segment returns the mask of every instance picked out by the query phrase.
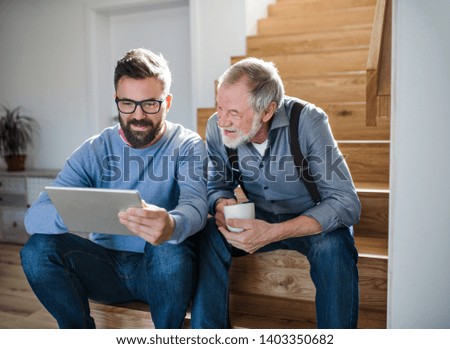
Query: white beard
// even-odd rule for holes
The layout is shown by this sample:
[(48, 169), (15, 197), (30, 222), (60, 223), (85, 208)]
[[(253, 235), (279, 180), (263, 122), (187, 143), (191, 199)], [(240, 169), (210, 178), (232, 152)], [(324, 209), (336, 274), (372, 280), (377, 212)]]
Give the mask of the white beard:
[[(260, 117), (256, 116), (255, 117), (252, 124), (252, 128), (246, 136), (243, 132), (234, 128), (219, 128), (222, 138), (224, 145), (229, 148), (234, 149), (238, 148), (239, 146), (249, 142), (258, 132), (261, 128), (262, 124)], [(237, 137), (233, 138), (228, 137), (224, 134), (224, 130), (235, 132), (237, 133)]]

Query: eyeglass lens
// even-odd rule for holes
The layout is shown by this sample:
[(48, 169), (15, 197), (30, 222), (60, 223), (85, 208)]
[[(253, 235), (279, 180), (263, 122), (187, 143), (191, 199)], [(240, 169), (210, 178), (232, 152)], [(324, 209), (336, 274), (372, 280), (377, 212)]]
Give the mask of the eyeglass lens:
[(149, 100), (138, 102), (130, 100), (118, 100), (117, 103), (120, 112), (124, 113), (129, 114), (133, 113), (136, 109), (139, 104), (145, 113), (152, 114), (159, 112), (162, 101), (158, 100)]

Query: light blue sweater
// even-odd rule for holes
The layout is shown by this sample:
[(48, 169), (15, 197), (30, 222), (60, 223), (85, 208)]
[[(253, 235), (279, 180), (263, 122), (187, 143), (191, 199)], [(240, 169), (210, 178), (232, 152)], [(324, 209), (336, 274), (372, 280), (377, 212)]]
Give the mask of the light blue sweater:
[[(206, 172), (206, 152), (204, 143), (197, 134), (178, 125), (166, 121), (167, 128), (162, 138), (150, 147), (139, 149), (131, 148), (120, 138), (118, 125), (105, 129), (102, 133), (87, 140), (71, 155), (52, 185), (72, 187), (86, 187), (120, 189), (138, 189), (142, 199), (149, 203), (166, 209), (175, 219), (175, 229), (169, 243), (178, 243), (202, 229), (206, 221), (207, 215)], [(44, 191), (28, 210), (25, 217), (25, 226), (28, 233), (55, 234), (66, 233), (68, 230), (49, 198)], [(93, 233), (90, 239), (107, 248), (126, 251), (143, 252), (145, 241), (138, 236), (124, 236)]]

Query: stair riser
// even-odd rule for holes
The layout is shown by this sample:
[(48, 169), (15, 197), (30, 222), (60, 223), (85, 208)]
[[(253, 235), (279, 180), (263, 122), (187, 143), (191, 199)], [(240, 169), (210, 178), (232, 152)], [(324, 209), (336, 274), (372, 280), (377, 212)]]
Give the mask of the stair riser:
[(345, 158), (351, 172), (354, 182), (364, 182), (385, 183), (387, 188), (389, 181), (389, 151), (390, 143), (340, 143), (339, 145), (341, 151)]
[(366, 107), (365, 103), (337, 103), (333, 104), (320, 104), (319, 106), (327, 113), (334, 137), (338, 140), (390, 140), (390, 119), (388, 118), (378, 119), (377, 126), (367, 127), (366, 124)]
[(298, 80), (296, 79), (285, 79), (284, 84), (287, 95), (294, 96), (298, 96), (303, 99), (318, 105), (325, 103), (365, 102), (366, 95), (365, 74), (348, 74), (348, 75), (312, 78)]
[(388, 236), (388, 223), (389, 201), (389, 192), (357, 192), (362, 205), (360, 222), (355, 227), (355, 235), (364, 236), (383, 239), (387, 242)]
[(311, 16), (300, 13), (294, 18), (266, 18), (258, 21), (258, 35), (275, 35), (299, 33), (311, 33), (325, 31), (338, 30), (344, 28), (367, 28), (372, 26), (375, 7), (365, 7), (367, 8), (356, 9), (348, 11), (334, 12), (325, 13), (315, 16)]

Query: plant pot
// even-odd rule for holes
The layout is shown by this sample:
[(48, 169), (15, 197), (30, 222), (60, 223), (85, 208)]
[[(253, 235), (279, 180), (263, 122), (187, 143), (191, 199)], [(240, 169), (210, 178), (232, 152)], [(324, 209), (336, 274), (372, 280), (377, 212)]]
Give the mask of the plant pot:
[(7, 165), (7, 171), (24, 171), (25, 169), (26, 155), (22, 154), (20, 155), (5, 155), (4, 158)]

